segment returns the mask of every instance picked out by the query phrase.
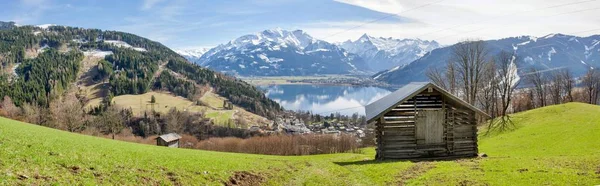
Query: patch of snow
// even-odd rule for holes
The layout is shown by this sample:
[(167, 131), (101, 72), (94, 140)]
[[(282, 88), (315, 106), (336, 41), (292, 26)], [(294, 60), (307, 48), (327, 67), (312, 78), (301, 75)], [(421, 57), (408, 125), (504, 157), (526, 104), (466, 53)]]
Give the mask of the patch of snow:
[(537, 40), (538, 38), (534, 36), (529, 36), (530, 41), (537, 42)]
[(567, 41), (574, 41), (579, 43), (579, 42), (576, 37), (572, 37)]
[(531, 65), (534, 63), (533, 58), (529, 56), (528, 56), (524, 58), (524, 61), (530, 64)]
[(315, 50), (309, 51), (305, 51), (306, 54), (317, 52), (326, 52), (331, 50), (327, 49), (324, 49), (320, 48)]
[(36, 36), (42, 33), (40, 32), (42, 31), (35, 31), (32, 33)]
[(387, 74), (387, 72), (383, 72), (385, 73), (382, 73), (378, 75), (375, 77), (373, 78), (376, 80), (378, 80), (382, 75)]
[(243, 69), (247, 68), (246, 67), (245, 65), (239, 64), (238, 66)]
[(551, 60), (552, 55), (557, 53), (557, 51), (553, 48), (555, 47), (551, 47), (551, 50), (547, 53), (548, 59), (548, 61), (552, 61)]
[(16, 63), (12, 68), (12, 74), (16, 77), (18, 77), (18, 72), (17, 74), (16, 69), (22, 64), (20, 63)]
[(356, 66), (349, 62), (346, 63), (350, 66), (355, 70), (357, 70), (357, 68), (355, 67)]
[(88, 42), (81, 39), (72, 39), (72, 41), (78, 43), (83, 44), (81, 43), (86, 43)]
[(258, 68), (263, 69), (269, 69), (269, 67), (267, 66), (261, 66)]
[(274, 58), (269, 58), (269, 59), (271, 63), (275, 63), (284, 61), (284, 59), (280, 58), (276, 58), (272, 57)]
[(40, 48), (37, 52), (39, 55), (39, 53), (43, 53), (45, 50), (49, 48), (50, 47), (46, 44)]
[(130, 48), (137, 51), (143, 52), (147, 51), (146, 49), (138, 47), (134, 47), (123, 41), (115, 40), (104, 40), (105, 43), (108, 43), (118, 47), (129, 48)]
[(84, 56), (97, 57), (104, 57), (108, 55), (112, 55), (114, 53), (111, 51), (106, 51), (96, 50), (93, 50), (89, 51), (85, 51), (83, 52)]
[(531, 40), (529, 41), (527, 41), (517, 44), (517, 46), (521, 46), (524, 45), (529, 44)]
[(556, 33), (552, 33), (554, 34), (549, 34), (545, 36), (541, 37), (545, 39), (551, 38), (557, 35)]
[(43, 29), (47, 29), (51, 26), (56, 26), (56, 24), (40, 24), (42, 25), (37, 25), (35, 26)]
[(397, 66), (393, 68), (388, 71), (387, 73), (393, 72), (398, 70), (401, 69), (402, 66)]
[(284, 61), (284, 59), (278, 58), (273, 58), (275, 57), (271, 58), (267, 57), (266, 54), (263, 53), (261, 54), (256, 55), (261, 59), (267, 63), (275, 63)]
[(515, 62), (516, 60), (516, 56), (513, 55), (509, 68), (509, 74), (513, 77), (510, 79), (514, 80), (512, 82), (508, 82), (510, 83), (512, 87), (516, 86), (518, 82), (519, 82), (521, 78), (518, 74), (518, 70), (517, 66)]
[(265, 55), (267, 54), (262, 53), (264, 54), (258, 54), (257, 56), (261, 59), (266, 62), (269, 60), (267, 56)]

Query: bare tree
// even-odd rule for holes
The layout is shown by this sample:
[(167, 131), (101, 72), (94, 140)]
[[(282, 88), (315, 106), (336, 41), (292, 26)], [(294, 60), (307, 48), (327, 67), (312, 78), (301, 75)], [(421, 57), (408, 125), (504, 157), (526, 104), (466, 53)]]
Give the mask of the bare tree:
[(573, 102), (574, 100), (573, 95), (573, 91), (575, 84), (575, 82), (572, 74), (570, 70), (568, 69), (564, 69), (559, 72), (562, 80), (561, 84), (560, 82), (562, 88), (562, 92), (566, 95), (566, 98), (568, 102)]
[(112, 135), (112, 139), (115, 139), (115, 135), (121, 131), (123, 129), (125, 120), (121, 112), (122, 110), (117, 107), (113, 105), (114, 106), (110, 106), (96, 118), (95, 123), (96, 127), (102, 130), (102, 132)]
[(495, 121), (491, 121), (490, 124), (489, 131), (497, 128), (502, 131), (505, 130), (514, 125), (510, 119), (510, 117), (508, 114), (508, 110), (512, 103), (513, 94), (515, 89), (518, 85), (519, 81), (517, 73), (516, 61), (518, 58), (513, 54), (503, 51), (494, 58), (497, 66), (497, 81), (494, 85), (496, 91), (498, 95), (498, 101), (500, 102), (497, 108), (500, 119), (496, 124)]
[(547, 86), (548, 87), (548, 91), (550, 96), (551, 104), (560, 104), (562, 99), (562, 83), (564, 82), (563, 77), (560, 72), (559, 72), (553, 71), (555, 72), (550, 73)]
[(451, 93), (460, 96), (469, 103), (475, 105), (478, 100), (477, 98), (482, 87), (489, 86), (489, 81), (492, 78), (485, 78), (482, 76), (486, 75), (489, 68), (488, 51), (484, 41), (479, 40), (475, 41), (466, 40), (454, 45), (452, 53), (445, 70), (433, 67), (427, 70), (426, 74), (433, 83), (447, 90)]
[(454, 45), (452, 54), (448, 62), (454, 70), (455, 78), (460, 86), (461, 91), (466, 101), (474, 106), (477, 99), (478, 92), (483, 85), (482, 77), (485, 73), (486, 63), (489, 63), (488, 56), (488, 51), (486, 47), (485, 42), (480, 40), (476, 41), (469, 41), (467, 40)]
[(17, 107), (9, 96), (4, 96), (4, 97), (0, 106), (5, 113), (7, 117), (12, 118), (14, 118), (21, 114), (21, 110)]
[(496, 75), (496, 66), (492, 63), (487, 63), (484, 70), (485, 72), (481, 78), (482, 82), (482, 85), (477, 96), (477, 100), (479, 104), (487, 114), (489, 114), (494, 119), (496, 115), (496, 111), (497, 101), (498, 96), (495, 86), (499, 83), (498, 80), (499, 80)]
[(539, 107), (543, 107), (546, 106), (546, 89), (547, 79), (544, 75), (543, 72), (538, 71), (536, 68), (531, 68), (529, 72), (529, 73), (526, 74), (526, 78), (529, 84), (533, 85), (533, 90), (535, 91), (535, 95), (537, 98)]
[(181, 132), (183, 129), (183, 119), (184, 121), (183, 113), (179, 111), (174, 107), (169, 110), (169, 111), (165, 116), (165, 120), (167, 128), (167, 131), (172, 132)]
[(582, 84), (583, 84), (587, 95), (588, 101), (588, 103), (593, 104), (597, 104), (598, 96), (599, 91), (600, 93), (600, 72), (597, 71), (599, 70), (591, 69), (590, 69), (583, 78)]
[(77, 131), (83, 129), (86, 118), (83, 107), (82, 103), (77, 98), (74, 94), (67, 94), (62, 98), (53, 100), (50, 104), (50, 113), (52, 117), (54, 127), (58, 128), (72, 132)]
[(37, 124), (41, 125), (42, 124), (44, 120), (43, 115), (43, 111), (41, 107), (37, 105), (28, 103), (24, 103), (22, 106), (23, 114), (25, 120), (29, 123)]

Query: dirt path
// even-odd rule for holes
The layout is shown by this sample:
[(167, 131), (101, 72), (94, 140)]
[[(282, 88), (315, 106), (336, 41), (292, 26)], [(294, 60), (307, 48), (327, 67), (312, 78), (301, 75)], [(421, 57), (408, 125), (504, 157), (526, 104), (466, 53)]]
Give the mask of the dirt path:
[(424, 174), (428, 171), (436, 167), (435, 166), (434, 164), (430, 162), (419, 162), (412, 164), (414, 165), (405, 170), (400, 173), (397, 180), (397, 185), (406, 185), (409, 180), (416, 178)]

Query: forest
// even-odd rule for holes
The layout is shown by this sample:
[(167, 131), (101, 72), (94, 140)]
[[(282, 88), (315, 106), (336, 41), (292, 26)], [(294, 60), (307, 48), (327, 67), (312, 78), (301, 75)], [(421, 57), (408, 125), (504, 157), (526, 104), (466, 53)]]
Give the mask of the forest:
[[(269, 99), (258, 89), (242, 81), (198, 66), (189, 62), (168, 48), (159, 43), (131, 34), (122, 32), (61, 26), (51, 26), (46, 29), (30, 26), (19, 26), (0, 30), (0, 60), (3, 71), (0, 83), (5, 85), (1, 91), (0, 96), (10, 96), (18, 107), (25, 102), (34, 102), (40, 105), (48, 106), (50, 100), (58, 96), (74, 82), (79, 71), (79, 63), (83, 57), (82, 51), (92, 50), (111, 51), (112, 55), (108, 55), (98, 65), (100, 72), (96, 79), (108, 79), (111, 94), (115, 96), (126, 94), (143, 94), (154, 88), (168, 90), (180, 96), (191, 99), (196, 93), (196, 86), (213, 86), (218, 94), (228, 99), (233, 103), (249, 111), (259, 115), (272, 118), (283, 109), (277, 103)], [(117, 46), (103, 42), (105, 40), (116, 40), (125, 42), (134, 47), (143, 48), (147, 51), (137, 51), (130, 48)], [(183, 77), (176, 77), (164, 71), (157, 74), (162, 64), (168, 70), (181, 74)], [(37, 50), (45, 51), (35, 57), (26, 57), (26, 53)], [(12, 76), (7, 68), (17, 66), (16, 78)]]
[[(152, 90), (167, 91), (195, 102), (203, 93), (201, 87), (212, 87), (216, 93), (228, 99), (234, 104), (256, 114), (266, 117), (273, 118), (283, 110), (277, 103), (264, 96), (263, 92), (242, 81), (198, 66), (189, 62), (162, 44), (129, 33), (60, 26), (51, 26), (45, 29), (33, 26), (12, 26), (3, 23), (0, 32), (0, 99), (0, 115), (28, 122), (73, 132), (96, 133), (113, 136), (125, 130), (134, 135), (144, 137), (172, 132), (192, 135), (198, 139), (205, 139), (209, 137), (220, 136), (249, 137), (250, 133), (243, 129), (216, 126), (201, 113), (191, 113), (172, 109), (169, 113), (147, 112), (142, 116), (134, 116), (130, 109), (118, 107), (111, 103), (114, 96), (129, 94), (142, 94)], [(111, 53), (96, 63), (97, 73), (92, 77), (94, 81), (108, 83), (108, 93), (103, 97), (100, 105), (94, 108), (85, 108), (88, 99), (77, 91), (76, 83), (83, 69), (82, 63), (85, 51), (106, 51)], [(143, 48), (143, 50), (111, 44), (105, 40), (122, 41), (133, 47)]]

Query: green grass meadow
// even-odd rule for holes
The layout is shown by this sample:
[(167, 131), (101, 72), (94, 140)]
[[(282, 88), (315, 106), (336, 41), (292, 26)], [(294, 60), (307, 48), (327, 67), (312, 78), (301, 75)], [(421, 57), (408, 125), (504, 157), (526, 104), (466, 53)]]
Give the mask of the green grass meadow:
[(117, 141), (72, 133), (0, 118), (0, 185), (73, 185), (221, 185), (229, 180), (237, 171), (247, 171), (262, 178), (261, 184), (266, 185), (600, 185), (600, 107), (579, 103), (570, 103), (542, 108), (512, 115), (517, 128), (511, 131), (480, 136), (479, 151), (488, 154), (488, 158), (479, 158), (439, 161), (422, 161), (416, 162), (404, 160), (374, 161), (374, 148), (366, 148), (360, 153), (350, 153), (304, 156), (275, 156), (214, 152), (197, 150), (177, 149)]

